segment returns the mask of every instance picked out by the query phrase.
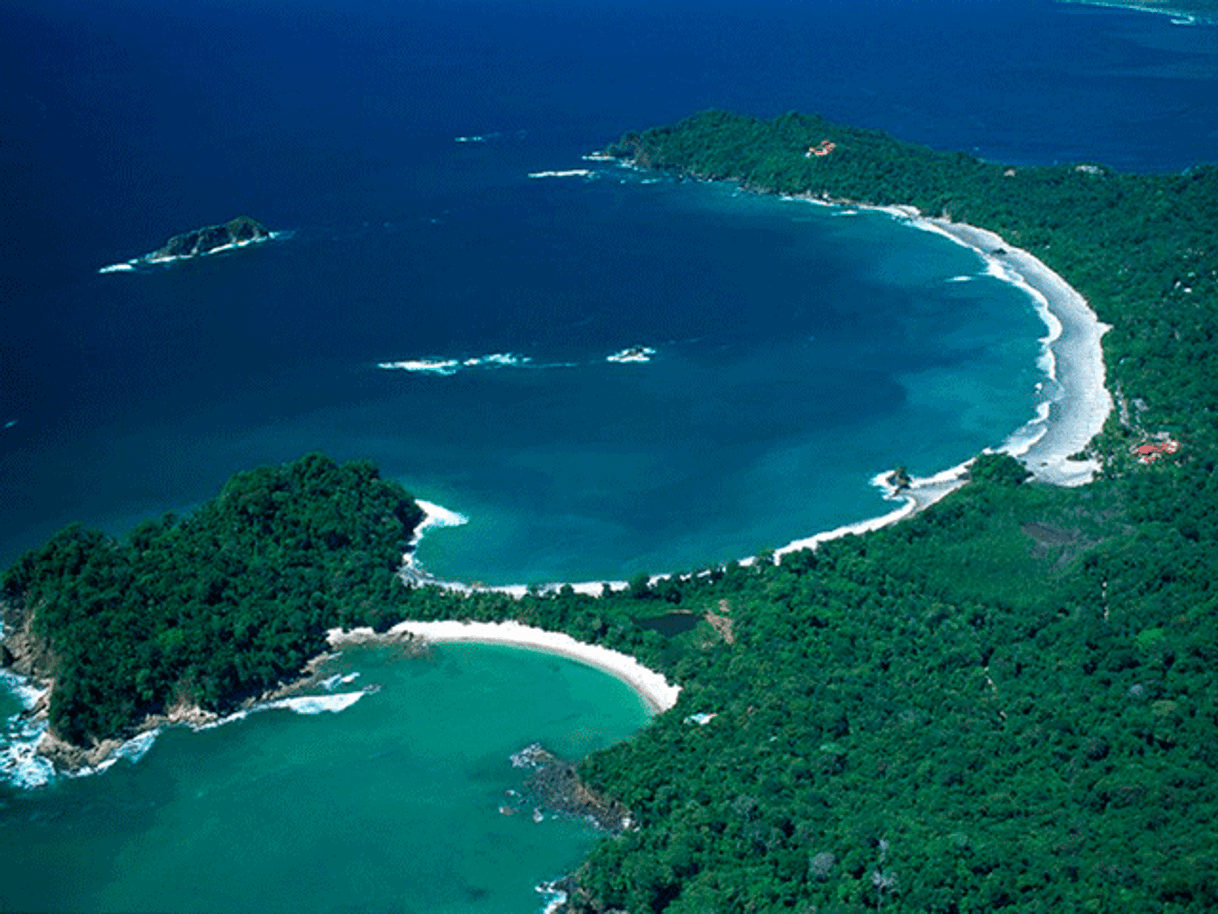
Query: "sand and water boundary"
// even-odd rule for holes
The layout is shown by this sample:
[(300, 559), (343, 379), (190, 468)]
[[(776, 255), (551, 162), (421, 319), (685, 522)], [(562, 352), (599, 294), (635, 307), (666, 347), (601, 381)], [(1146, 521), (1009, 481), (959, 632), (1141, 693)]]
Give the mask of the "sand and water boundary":
[[(965, 224), (924, 217), (911, 207), (852, 207), (883, 212), (915, 228), (936, 233), (976, 252), (984, 262), (988, 274), (1019, 287), (1029, 295), (1049, 332), (1042, 338), (1041, 368), (1045, 372), (1047, 396), (1034, 419), (996, 449), (1018, 457), (1038, 481), (1060, 486), (1078, 486), (1090, 482), (1100, 467), (1097, 461), (1072, 459), (1101, 431), (1114, 405), (1106, 386), (1101, 338), (1110, 327), (1100, 322), (1081, 295), (1060, 276), (1028, 251), (1010, 246), (996, 233)], [(333, 648), (356, 642), (408, 637), (430, 643), (465, 642), (506, 645), (556, 654), (595, 667), (625, 682), (658, 714), (676, 705), (681, 688), (626, 654), (513, 621), (494, 623), (405, 621), (381, 636), (368, 629), (329, 631), (327, 639)], [(775, 551), (773, 559), (846, 536), (872, 532), (912, 516), (966, 483), (969, 461), (896, 489), (888, 472), (878, 475), (872, 482), (884, 490), (884, 498), (901, 504), (891, 512), (794, 541)], [(434, 579), (415, 563), (414, 551), (427, 529), (464, 523), (463, 517), (438, 505), (420, 501), (426, 518), (417, 528), (400, 575), (410, 584), (437, 586), (454, 593), (497, 592), (519, 598), (530, 592), (548, 593), (569, 586), (576, 592), (595, 596), (629, 587), (624, 581), (594, 581), (529, 588), (524, 584), (487, 587)], [(41, 739), (30, 740), (25, 767), (36, 765), (39, 783), (51, 776), (47, 760), (36, 756)], [(155, 733), (137, 736), (135, 750), (145, 751)], [(812, 203), (833, 206), (836, 202), (805, 198)], [(757, 558), (744, 558), (740, 564), (752, 564)], [(671, 575), (655, 575), (653, 582)], [(331, 697), (349, 701), (350, 695)]]
[[(1026, 291), (1046, 327), (1039, 364), (1046, 377), (1045, 394), (1036, 417), (993, 450), (1017, 457), (1039, 482), (1072, 488), (1090, 482), (1101, 467), (1096, 460), (1074, 459), (1102, 429), (1114, 405), (1106, 386), (1101, 338), (1110, 327), (1100, 322), (1083, 297), (1060, 276), (1028, 251), (1010, 246), (999, 234), (966, 224), (925, 217), (913, 207), (852, 207), (884, 213), (917, 229), (936, 233), (977, 253), (985, 265), (985, 273)], [(511, 645), (554, 653), (594, 666), (626, 682), (658, 713), (674, 706), (681, 689), (627, 655), (577, 641), (568, 635), (532, 628), (516, 622), (467, 623), (453, 622), (403, 622), (390, 631), (391, 638), (408, 634), (432, 643), (467, 642)], [(970, 460), (930, 476), (912, 479), (908, 486), (895, 487), (888, 472), (872, 479), (888, 500), (902, 503), (891, 512), (797, 540), (775, 551), (773, 559), (849, 535), (859, 535), (889, 526), (926, 508), (967, 483)], [(437, 586), (454, 593), (497, 592), (520, 598), (530, 591), (549, 594), (567, 586), (579, 593), (595, 596), (629, 587), (624, 581), (591, 581), (530, 588), (525, 585), (479, 586), (433, 578), (415, 563), (413, 552), (426, 529), (463, 524), (465, 518), (437, 505), (421, 502), (426, 515), (404, 560), (402, 578), (412, 584)], [(331, 645), (374, 637), (370, 629), (347, 633), (336, 630), (330, 633)], [(795, 198), (818, 204), (838, 205), (814, 198)], [(751, 556), (740, 561), (745, 566), (758, 560)], [(671, 575), (654, 575), (653, 583)]]
[[(886, 214), (917, 229), (937, 234), (975, 252), (984, 261), (985, 273), (1022, 289), (1031, 299), (1047, 330), (1038, 362), (1045, 375), (1045, 396), (1034, 419), (992, 450), (1016, 456), (1039, 482), (1071, 488), (1089, 483), (1100, 469), (1098, 460), (1074, 459), (1102, 429), (1113, 407), (1113, 400), (1105, 385), (1105, 367), (1101, 342), (1110, 325), (1100, 322), (1083, 297), (1060, 276), (1028, 251), (1009, 245), (1000, 235), (986, 229), (922, 215), (916, 208), (904, 206), (862, 206), (845, 201), (830, 201), (808, 196), (796, 196), (788, 199)], [(899, 489), (892, 485), (889, 473), (881, 473), (872, 480), (888, 500), (901, 503), (890, 512), (790, 542), (773, 553), (775, 558), (849, 535), (859, 535), (891, 525), (928, 507), (967, 483), (970, 460), (927, 477), (916, 477)], [(523, 584), (484, 586), (434, 578), (416, 564), (413, 551), (421, 536), (417, 536), (403, 566), (402, 577), (413, 584), (437, 586), (454, 593), (497, 592), (520, 598), (529, 592), (550, 593), (568, 586), (578, 593), (595, 596), (628, 588), (628, 582), (600, 580), (529, 587)], [(463, 524), (464, 518), (444, 508), (422, 502), (427, 517), (418, 530)], [(745, 557), (740, 564), (752, 564), (756, 557)], [(662, 574), (653, 576), (652, 582), (672, 576)]]
[(369, 628), (360, 628), (349, 631), (335, 629), (328, 632), (327, 639), (330, 645), (337, 648), (347, 644), (400, 639), (406, 635), (430, 644), (467, 642), (513, 646), (557, 655), (594, 667), (626, 683), (658, 714), (676, 705), (681, 687), (670, 684), (663, 675), (644, 666), (631, 656), (600, 646), (581, 642), (566, 634), (548, 631), (511, 621), (493, 623), (448, 621), (428, 622), (405, 621), (394, 626), (384, 635), (377, 635)]

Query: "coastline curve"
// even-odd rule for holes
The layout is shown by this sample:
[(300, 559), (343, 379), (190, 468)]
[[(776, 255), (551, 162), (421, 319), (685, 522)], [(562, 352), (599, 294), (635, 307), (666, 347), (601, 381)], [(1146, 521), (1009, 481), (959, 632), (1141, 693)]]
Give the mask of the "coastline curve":
[(378, 635), (369, 628), (359, 628), (349, 631), (334, 628), (327, 633), (327, 641), (333, 647), (385, 638), (397, 640), (406, 635), (430, 643), (473, 643), (507, 645), (558, 655), (597, 669), (622, 681), (640, 696), (653, 712), (661, 713), (675, 707), (681, 690), (680, 686), (670, 684), (663, 675), (644, 666), (633, 657), (608, 648), (579, 641), (567, 634), (544, 630), (513, 621), (495, 623), (448, 621), (431, 622), (403, 621), (392, 627), (384, 636)]
[[(1020, 460), (1037, 481), (1063, 487), (1088, 485), (1102, 468), (1098, 459), (1074, 459), (1102, 430), (1115, 404), (1107, 388), (1102, 338), (1111, 326), (1101, 322), (1081, 294), (1045, 263), (1026, 250), (1012, 246), (998, 234), (988, 229), (926, 216), (913, 206), (880, 206), (800, 194), (783, 198), (818, 205), (883, 213), (914, 228), (939, 235), (974, 252), (984, 261), (987, 273), (1026, 292), (1047, 329), (1038, 363), (1053, 394), (1041, 403), (1034, 418), (1009, 434), (1003, 443), (985, 451), (1006, 453)], [(789, 542), (773, 552), (773, 559), (849, 535), (859, 535), (886, 527), (924, 510), (967, 483), (971, 459), (927, 477), (916, 477), (899, 490), (889, 483), (889, 473), (880, 473), (871, 483), (882, 489), (886, 500), (903, 503), (889, 512)], [(464, 518), (438, 506), (422, 503), (427, 519), (404, 559), (402, 578), (410, 583), (438, 587), (454, 593), (498, 592), (520, 599), (531, 589), (523, 584), (487, 586), (435, 579), (416, 563), (414, 553), (425, 528), (454, 525), (452, 517)], [(627, 581), (594, 580), (575, 583), (551, 583), (537, 590), (548, 594), (565, 586), (591, 597), (628, 588)], [(672, 574), (657, 574), (649, 582), (667, 580)], [(740, 559), (742, 566), (757, 562), (756, 556)]]

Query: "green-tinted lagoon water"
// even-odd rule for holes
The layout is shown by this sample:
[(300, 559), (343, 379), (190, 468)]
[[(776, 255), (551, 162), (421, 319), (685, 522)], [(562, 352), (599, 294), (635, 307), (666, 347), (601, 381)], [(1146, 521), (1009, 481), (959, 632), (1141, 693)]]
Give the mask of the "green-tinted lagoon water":
[[(650, 714), (641, 699), (621, 682), (593, 669), (552, 655), (498, 646), (441, 644), (427, 659), (410, 659), (383, 645), (351, 648), (332, 661), (333, 673), (359, 676), (335, 687), (335, 695), (371, 689), (342, 712), (303, 714), (284, 709), (263, 711), (210, 730), (170, 729), (136, 762), (121, 761), (105, 772), (7, 796), (0, 812), (0, 910), (76, 911), (443, 912), (450, 914), (539, 911), (546, 901), (534, 887), (574, 870), (598, 836), (583, 822), (549, 816), (534, 822), (532, 808), (506, 792), (520, 789), (527, 772), (511, 766), (510, 755), (537, 741), (563, 758), (577, 758), (630, 736), (644, 726)], [(510, 816), (499, 811), (505, 804), (521, 810)]]

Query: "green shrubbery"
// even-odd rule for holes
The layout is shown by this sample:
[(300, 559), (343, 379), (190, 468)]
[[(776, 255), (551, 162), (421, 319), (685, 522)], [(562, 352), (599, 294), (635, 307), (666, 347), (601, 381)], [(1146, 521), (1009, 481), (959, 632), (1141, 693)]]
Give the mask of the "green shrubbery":
[[(1128, 425), (1113, 417), (1099, 443), (1109, 477), (1079, 490), (1034, 484), (1009, 457), (983, 457), (973, 466), (973, 483), (908, 522), (783, 558), (650, 584), (640, 575), (626, 592), (594, 599), (564, 591), (521, 599), (401, 587), (393, 572), (419, 514), (404, 493), (361, 464), (339, 467), (320, 457), (240, 476), (191, 518), (143, 524), (122, 544), (74, 527), (20, 561), (3, 579), (8, 598), (22, 600), (50, 645), (57, 678), (52, 714), (56, 729), (76, 740), (115, 733), (182, 694), (219, 706), (292, 674), (334, 624), (387, 626), (398, 618), (516, 619), (630, 652), (682, 684), (681, 701), (632, 740), (586, 760), (583, 774), (632, 808), (639, 828), (601, 842), (579, 874), (573, 909), (693, 914), (758, 911), (1209, 911), (1218, 908), (1218, 691), (1218, 472), (1218, 348), (1218, 168), (1176, 176), (1128, 176), (1062, 167), (1009, 169), (796, 114), (769, 122), (715, 112), (622, 140), (616, 150), (641, 162), (778, 190), (915, 206), (997, 231), (1058, 269), (1114, 328), (1105, 339), (1109, 383), (1127, 406)], [(1183, 440), (1178, 454), (1147, 467), (1131, 460), (1128, 446), (1162, 427)], [(633, 622), (676, 609), (702, 621), (669, 640)], [(827, 138), (838, 144), (831, 156), (808, 159), (805, 149)]]
[(73, 525), (17, 562), (3, 577), (4, 594), (33, 614), (33, 632), (47, 643), (45, 665), (56, 680), (50, 711), (52, 728), (77, 744), (122, 735), (149, 713), (161, 713), (178, 699), (219, 710), (295, 675), (305, 661), (323, 649), (326, 629), (339, 624), (381, 624), (406, 594), (394, 576), (421, 512), (397, 485), (381, 481), (371, 464), (339, 464), (314, 454), (288, 465), (237, 474), (216, 497), (187, 518), (144, 522), (122, 542)]

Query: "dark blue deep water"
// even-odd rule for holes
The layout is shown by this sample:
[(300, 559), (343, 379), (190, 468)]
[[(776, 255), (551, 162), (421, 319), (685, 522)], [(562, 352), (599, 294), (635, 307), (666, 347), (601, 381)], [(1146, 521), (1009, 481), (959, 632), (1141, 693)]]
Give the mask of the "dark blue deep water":
[[(4, 170), (0, 361), (0, 558), (6, 562), (72, 519), (120, 531), (138, 519), (203, 501), (236, 469), (316, 451), (373, 459), (417, 493), (468, 516), (470, 524), (429, 537), (421, 556), (437, 573), (491, 581), (624, 576), (734, 558), (885, 509), (866, 481), (899, 462), (926, 473), (1000, 442), (1034, 413), (1038, 323), (1023, 297), (993, 280), (945, 282), (980, 270), (968, 252), (876, 216), (841, 217), (803, 204), (739, 197), (728, 189), (657, 183), (600, 165), (589, 178), (528, 179), (529, 172), (586, 167), (580, 156), (621, 133), (713, 106), (771, 115), (797, 108), (888, 130), (906, 139), (1017, 163), (1093, 159), (1136, 170), (1175, 170), (1218, 157), (1215, 28), (1174, 26), (1168, 18), (1039, 2), (665, 2), (298, 2), (290, 4), (45, 0), (0, 11), (0, 157)], [(253, 249), (139, 274), (97, 274), (97, 268), (149, 252), (173, 233), (247, 212), (290, 237)], [(378, 362), (475, 359), (494, 354), (519, 356), (518, 366), (476, 366), (448, 376), (377, 368)], [(634, 344), (657, 350), (649, 364), (607, 364), (605, 356)]]
[[(971, 252), (885, 217), (742, 195), (730, 188), (657, 180), (580, 158), (621, 133), (714, 106), (773, 116), (795, 108), (1012, 163), (1092, 160), (1140, 171), (1173, 171), (1218, 158), (1218, 29), (1154, 16), (1033, 0), (762, 0), (747, 4), (722, 0), (253, 0), (15, 0), (0, 6), (0, 566), (72, 520), (120, 533), (140, 519), (197, 505), (237, 470), (314, 451), (373, 460), (416, 493), (468, 517), (467, 525), (428, 534), (419, 556), (437, 574), (481, 581), (573, 580), (690, 568), (745, 555), (886, 510), (868, 480), (900, 463), (921, 474), (951, 466), (1015, 433), (1036, 412), (1040, 323), (1021, 292), (986, 275)], [(507, 755), (536, 739), (573, 758), (634, 732), (645, 720), (638, 698), (602, 674), (542, 655), (455, 645), (415, 664), (356, 650), (333, 661), (367, 693), (341, 714), (307, 718), (275, 710), (207, 733), (167, 732), (140, 762), (83, 780), (60, 779), (3, 801), (0, 908), (91, 910), (423, 910), (467, 914), (540, 909), (534, 883), (570, 872), (595, 836), (578, 822), (499, 814), (520, 782)], [(172, 234), (244, 213), (283, 233), (275, 242), (166, 268), (99, 274), (98, 269), (151, 252)], [(30, 741), (9, 690), (0, 688), (0, 751), (10, 779), (43, 768), (19, 749)], [(610, 363), (606, 357), (636, 345), (655, 350), (647, 363)], [(587, 175), (530, 179), (530, 173), (586, 169)], [(501, 695), (522, 697), (505, 715)]]

